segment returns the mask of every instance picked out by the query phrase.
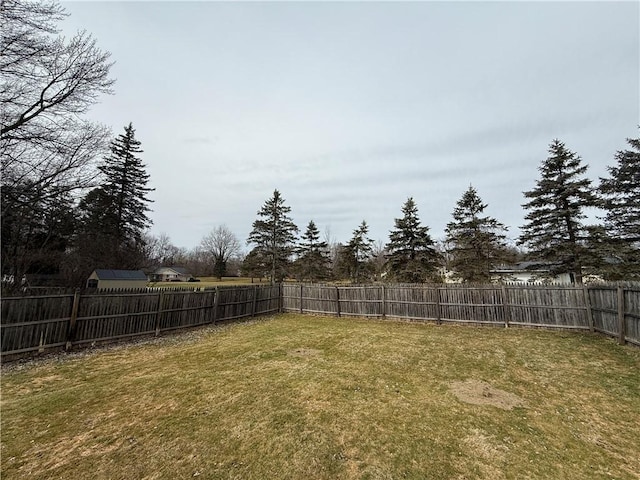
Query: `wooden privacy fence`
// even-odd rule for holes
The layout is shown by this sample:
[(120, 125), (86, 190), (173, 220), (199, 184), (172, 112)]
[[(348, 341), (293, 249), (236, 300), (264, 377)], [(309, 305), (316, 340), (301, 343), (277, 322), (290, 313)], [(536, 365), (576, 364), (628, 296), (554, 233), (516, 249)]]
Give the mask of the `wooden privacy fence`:
[(469, 323), (502, 326), (514, 325), (594, 331), (617, 338), (620, 343), (629, 342), (640, 346), (640, 285), (601, 284), (585, 286), (447, 285), (392, 285), (342, 286), (297, 284), (222, 287), (197, 291), (180, 289), (172, 290), (152, 289), (107, 291), (1, 298), (1, 352), (3, 356), (131, 338), (142, 335), (157, 335), (161, 332), (232, 320), (279, 311), (365, 317), (387, 317), (423, 321)]
[(219, 323), (279, 311), (281, 304), (281, 288), (277, 285), (252, 285), (198, 290), (173, 289), (109, 290), (90, 293), (78, 292), (67, 294), (1, 298), (1, 354), (5, 356), (49, 349), (131, 338), (142, 335), (157, 335), (161, 332), (215, 323)]
[(595, 284), (586, 286), (564, 285), (506, 285), (502, 284), (480, 285), (390, 285), (344, 286), (308, 284), (285, 284), (283, 288), (283, 311), (365, 317), (388, 317), (421, 321), (468, 323), (504, 326), (512, 325), (594, 331), (615, 337), (622, 343), (627, 342), (640, 345), (640, 285)]

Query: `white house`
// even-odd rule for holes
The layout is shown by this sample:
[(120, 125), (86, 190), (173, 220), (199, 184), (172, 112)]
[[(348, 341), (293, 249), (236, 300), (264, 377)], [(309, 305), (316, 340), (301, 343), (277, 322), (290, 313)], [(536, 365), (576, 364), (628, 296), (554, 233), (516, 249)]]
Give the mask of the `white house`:
[(502, 265), (496, 268), (491, 271), (493, 281), (500, 281), (518, 283), (553, 283), (568, 284), (572, 283), (571, 273), (562, 273), (551, 276), (549, 273), (550, 269), (540, 264), (540, 262), (519, 262), (512, 265)]
[(185, 268), (172, 266), (174, 267), (160, 267), (153, 272), (150, 276), (150, 280), (153, 282), (183, 282), (188, 281), (193, 277)]

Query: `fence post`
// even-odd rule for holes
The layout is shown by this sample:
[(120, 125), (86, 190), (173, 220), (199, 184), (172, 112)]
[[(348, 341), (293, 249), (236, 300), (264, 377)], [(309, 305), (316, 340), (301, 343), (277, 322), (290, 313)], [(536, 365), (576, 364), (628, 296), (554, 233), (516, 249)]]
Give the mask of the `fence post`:
[(335, 287), (336, 295), (336, 309), (337, 317), (339, 317), (341, 316), (340, 307), (340, 302), (339, 287), (337, 286)]
[(155, 323), (155, 336), (159, 336), (160, 332), (160, 328), (161, 320), (162, 310), (164, 303), (164, 290), (160, 290), (158, 301), (157, 308)]
[(511, 314), (510, 311), (510, 306), (508, 300), (508, 294), (506, 286), (503, 283), (501, 287), (503, 299), (503, 311), (505, 322), (505, 328), (509, 328), (509, 319)]
[(256, 308), (257, 292), (257, 285), (253, 285), (253, 296), (252, 303), (251, 316), (254, 317), (256, 312)]
[(284, 297), (284, 293), (283, 284), (281, 281), (278, 285), (278, 312), (281, 313), (283, 312)]
[(303, 285), (301, 282), (300, 287), (300, 307), (299, 305), (300, 314), (303, 314)]
[(622, 286), (618, 286), (617, 293), (617, 307), (618, 313), (619, 333), (619, 337), (618, 342), (621, 346), (625, 344), (626, 330), (625, 314), (624, 295), (624, 289)]
[(384, 285), (381, 286), (382, 290), (382, 317), (385, 318), (386, 316), (386, 290)]
[(440, 294), (440, 288), (436, 287), (436, 308), (437, 312), (436, 317), (437, 325), (441, 325), (441, 315)]
[(67, 334), (67, 341), (65, 346), (65, 350), (69, 350), (71, 348), (73, 340), (75, 339), (77, 318), (78, 314), (80, 298), (80, 289), (75, 289), (71, 313)]
[(213, 323), (215, 326), (217, 319), (218, 314), (219, 298), (219, 288), (217, 285), (215, 288), (214, 300), (213, 317)]
[(588, 287), (587, 285), (583, 285), (583, 292), (585, 308), (587, 314), (587, 318), (589, 326), (590, 332), (594, 332), (595, 328), (594, 327), (594, 323)]

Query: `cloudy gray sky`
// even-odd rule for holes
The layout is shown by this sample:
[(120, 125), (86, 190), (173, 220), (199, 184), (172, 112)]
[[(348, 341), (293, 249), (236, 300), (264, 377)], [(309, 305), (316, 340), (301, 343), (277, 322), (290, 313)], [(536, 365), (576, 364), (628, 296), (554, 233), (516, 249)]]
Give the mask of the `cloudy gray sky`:
[(616, 151), (626, 147), (625, 138), (637, 137), (640, 120), (640, 2), (627, 2), (390, 2), (386, 3), (316, 2), (64, 2), (70, 17), (64, 24), (66, 34), (84, 28), (96, 37), (100, 47), (112, 53), (116, 92), (91, 110), (90, 117), (111, 126), (115, 135), (132, 121), (145, 151), (143, 155), (153, 185), (153, 233), (166, 232), (177, 246), (194, 247), (215, 225), (226, 224), (244, 242), (263, 202), (279, 189), (301, 231), (311, 219), (336, 240), (346, 242), (363, 218), (370, 226), (370, 237), (385, 241), (408, 196), (416, 200), (422, 220), (436, 239), (441, 238), (458, 199), (471, 183), (488, 205), (487, 212), (510, 227), (510, 236), (516, 237), (524, 218), (522, 192), (533, 187), (550, 142), (557, 137), (589, 163), (592, 180), (605, 175)]

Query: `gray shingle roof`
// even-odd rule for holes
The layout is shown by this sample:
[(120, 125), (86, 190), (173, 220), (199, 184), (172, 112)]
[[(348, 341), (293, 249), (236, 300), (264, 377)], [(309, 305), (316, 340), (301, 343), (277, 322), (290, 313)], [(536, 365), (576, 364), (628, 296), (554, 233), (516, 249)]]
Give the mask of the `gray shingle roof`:
[(189, 273), (187, 269), (183, 267), (171, 266), (169, 268), (175, 271), (180, 274), (185, 275), (189, 275)]
[(147, 277), (143, 271), (139, 270), (123, 270), (101, 269), (96, 269), (95, 272), (100, 280), (147, 280)]

